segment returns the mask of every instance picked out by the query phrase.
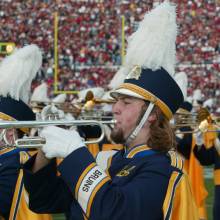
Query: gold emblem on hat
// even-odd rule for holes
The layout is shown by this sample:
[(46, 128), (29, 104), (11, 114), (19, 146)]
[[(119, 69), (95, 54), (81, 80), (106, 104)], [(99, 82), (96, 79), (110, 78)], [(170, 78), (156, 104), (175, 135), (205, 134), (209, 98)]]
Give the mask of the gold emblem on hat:
[(141, 72), (141, 67), (139, 65), (135, 65), (129, 73), (127, 77), (125, 78), (128, 79), (132, 79), (133, 78), (137, 80), (140, 78)]

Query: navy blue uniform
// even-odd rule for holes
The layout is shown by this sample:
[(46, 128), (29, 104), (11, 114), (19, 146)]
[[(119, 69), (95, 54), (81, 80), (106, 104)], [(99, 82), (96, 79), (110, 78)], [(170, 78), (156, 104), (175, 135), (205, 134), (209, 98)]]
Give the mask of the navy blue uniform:
[(9, 217), (13, 196), (15, 189), (16, 182), (18, 177), (20, 166), (20, 159), (19, 150), (17, 149), (12, 149), (8, 150), (4, 149), (0, 151), (0, 216), (2, 216), (6, 219), (10, 218)]
[[(83, 219), (83, 215), (89, 219), (100, 220), (108, 219), (115, 220), (123, 219), (130, 220), (139, 219), (158, 220), (167, 219), (172, 211), (172, 201), (175, 193), (175, 189), (183, 174), (181, 170), (171, 165), (171, 163), (177, 163), (177, 160), (172, 159), (165, 153), (154, 151), (143, 145), (136, 147), (129, 152), (120, 151), (110, 158), (108, 172), (109, 176), (96, 164), (92, 156), (85, 147), (75, 151), (65, 158), (58, 168), (61, 174), (58, 178), (56, 175), (56, 163), (53, 159), (50, 164), (33, 174), (30, 171), (36, 157), (31, 158), (24, 166), (24, 178), (25, 186), (29, 194), (29, 200), (30, 208), (36, 212), (41, 213), (53, 213), (70, 211), (72, 220), (79, 220)], [(167, 195), (170, 178), (173, 172), (175, 172), (175, 178), (172, 182), (173, 188), (170, 188), (169, 201), (164, 207), (164, 200)]]
[[(188, 133), (187, 133), (185, 134), (184, 134), (183, 138), (176, 137), (177, 143), (177, 149), (180, 154), (181, 152), (181, 155), (183, 155), (185, 159), (190, 159), (191, 150), (192, 146), (192, 142), (193, 138), (192, 139), (192, 134)], [(187, 132), (185, 131), (189, 132), (193, 130), (189, 127), (184, 127), (179, 129), (182, 132)]]

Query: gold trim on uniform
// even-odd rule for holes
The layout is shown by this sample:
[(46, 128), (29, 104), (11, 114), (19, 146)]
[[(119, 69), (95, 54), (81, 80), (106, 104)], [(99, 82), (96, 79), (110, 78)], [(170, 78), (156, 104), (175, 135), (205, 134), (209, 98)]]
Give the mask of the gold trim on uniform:
[(121, 144), (111, 144), (107, 143), (109, 144), (105, 143), (102, 145), (102, 151), (117, 150), (123, 150), (124, 148), (125, 147)]
[(103, 185), (110, 180), (109, 176), (106, 176), (102, 181), (101, 179), (101, 183), (100, 181), (98, 185), (97, 183), (97, 185), (93, 190), (90, 196), (87, 207), (86, 216), (90, 217), (88, 216), (90, 216), (91, 206), (93, 201), (96, 194)]
[(110, 165), (111, 167), (112, 160), (114, 155), (113, 155), (109, 157), (107, 161), (107, 169), (106, 167), (105, 171), (108, 176), (110, 176), (109, 171)]
[[(0, 112), (0, 119), (2, 119), (8, 121), (15, 121), (17, 120), (12, 117), (2, 112)], [(18, 128), (25, 133), (28, 133), (29, 132), (29, 128)]]
[(215, 185), (220, 185), (220, 169), (216, 169), (215, 171), (214, 169), (214, 181)]
[(169, 154), (171, 161), (171, 166), (175, 167), (181, 170), (183, 169), (183, 161), (179, 155), (178, 157), (178, 155), (174, 150), (173, 152), (172, 150), (167, 153)]
[(18, 177), (15, 190), (12, 203), (10, 211), (10, 216), (9, 218), (10, 220), (15, 219), (18, 211), (18, 207), (16, 210), (16, 208), (19, 204), (21, 197), (21, 193), (23, 186), (22, 182), (23, 176), (23, 170), (21, 170)]
[[(170, 178), (166, 194), (165, 199), (163, 205), (163, 209), (164, 219), (170, 219), (169, 215), (168, 217), (167, 214), (168, 216), (168, 212), (170, 209), (170, 207), (172, 204), (175, 192), (175, 190), (177, 186), (177, 185), (181, 178), (179, 180), (178, 178), (180, 174), (181, 173), (179, 173), (175, 171), (174, 170)], [(170, 212), (170, 216), (172, 213), (173, 212)]]
[(129, 158), (133, 158), (137, 153), (151, 149), (149, 147), (145, 145), (143, 145), (135, 147), (132, 149), (131, 150), (127, 155), (126, 157)]
[(21, 151), (19, 152), (20, 156), (20, 164), (24, 164), (29, 158), (29, 157), (28, 153), (24, 151)]
[[(95, 165), (94, 167), (89, 169), (85, 172), (83, 172), (83, 179), (81, 179), (80, 185), (78, 190), (78, 194), (76, 197), (77, 200), (87, 217), (89, 217), (92, 204), (93, 201), (95, 196), (98, 191), (104, 184), (110, 180), (110, 178), (99, 166)], [(85, 174), (86, 172), (86, 176)]]
[(168, 106), (160, 99), (154, 96), (153, 94), (146, 90), (136, 85), (128, 83), (123, 83), (119, 88), (119, 89), (122, 88), (130, 90), (140, 95), (146, 100), (152, 102), (160, 108), (168, 119), (171, 119), (173, 114), (172, 113)]
[(137, 166), (128, 167), (130, 166), (125, 166), (122, 170), (117, 173), (116, 176), (122, 177), (127, 176), (129, 175), (131, 170), (132, 170)]
[(80, 176), (77, 182), (75, 190), (75, 197), (77, 200), (79, 188), (84, 178), (90, 170), (96, 166), (96, 163), (94, 162), (90, 164), (83, 172)]
[(0, 149), (0, 155), (7, 153), (11, 151), (15, 150), (15, 148), (2, 148), (4, 149)]
[(176, 167), (177, 161), (176, 160), (176, 156), (174, 151), (169, 151), (168, 153), (170, 157), (171, 162), (171, 166)]

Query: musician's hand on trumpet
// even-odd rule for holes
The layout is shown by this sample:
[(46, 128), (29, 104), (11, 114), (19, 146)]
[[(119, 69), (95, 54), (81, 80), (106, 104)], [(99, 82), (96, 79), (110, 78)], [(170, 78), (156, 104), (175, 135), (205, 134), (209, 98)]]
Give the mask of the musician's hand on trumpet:
[(64, 111), (63, 111), (59, 109), (53, 104), (49, 105), (48, 105), (43, 108), (40, 114), (40, 119), (44, 121), (46, 120), (50, 120), (53, 119), (51, 120), (58, 119), (64, 119), (65, 117)]
[(84, 140), (80, 136), (77, 131), (73, 130), (65, 130), (65, 129), (54, 126), (48, 126), (41, 131), (40, 134), (41, 137), (46, 139), (46, 143), (42, 146), (41, 150), (44, 152), (45, 156), (49, 159), (57, 157), (61, 158), (65, 158), (67, 156), (72, 152), (80, 148), (85, 146)]
[(202, 121), (201, 122), (198, 127), (199, 129), (199, 131), (203, 132), (203, 133), (207, 131), (209, 124), (207, 120), (206, 119)]
[(207, 131), (208, 127), (209, 124), (207, 120), (204, 120), (199, 124), (198, 129), (199, 129), (197, 133), (195, 133), (195, 136), (196, 144), (199, 146), (203, 145), (204, 143), (203, 133)]
[[(44, 107), (41, 112), (39, 117), (37, 117), (37, 120), (41, 121), (50, 120), (60, 120), (71, 121), (75, 120), (74, 116), (70, 113), (64, 113), (64, 111), (58, 108), (53, 104), (52, 104)], [(72, 126), (68, 129), (76, 129), (76, 126)]]

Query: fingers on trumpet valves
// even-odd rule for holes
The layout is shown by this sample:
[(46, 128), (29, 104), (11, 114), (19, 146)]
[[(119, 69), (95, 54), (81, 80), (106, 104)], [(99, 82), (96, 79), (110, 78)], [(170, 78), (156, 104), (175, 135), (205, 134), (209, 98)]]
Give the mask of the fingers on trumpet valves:
[(41, 113), (40, 114), (37, 118), (39, 120), (44, 120), (42, 121), (49, 120), (74, 120), (75, 118), (72, 113), (68, 112), (66, 113), (62, 110), (53, 104), (52, 105), (48, 105), (42, 109)]
[(52, 105), (48, 105), (43, 108), (40, 115), (41, 116), (41, 120), (48, 120), (55, 119), (59, 118), (59, 119), (64, 117), (64, 112), (56, 107), (54, 104), (50, 104)]

